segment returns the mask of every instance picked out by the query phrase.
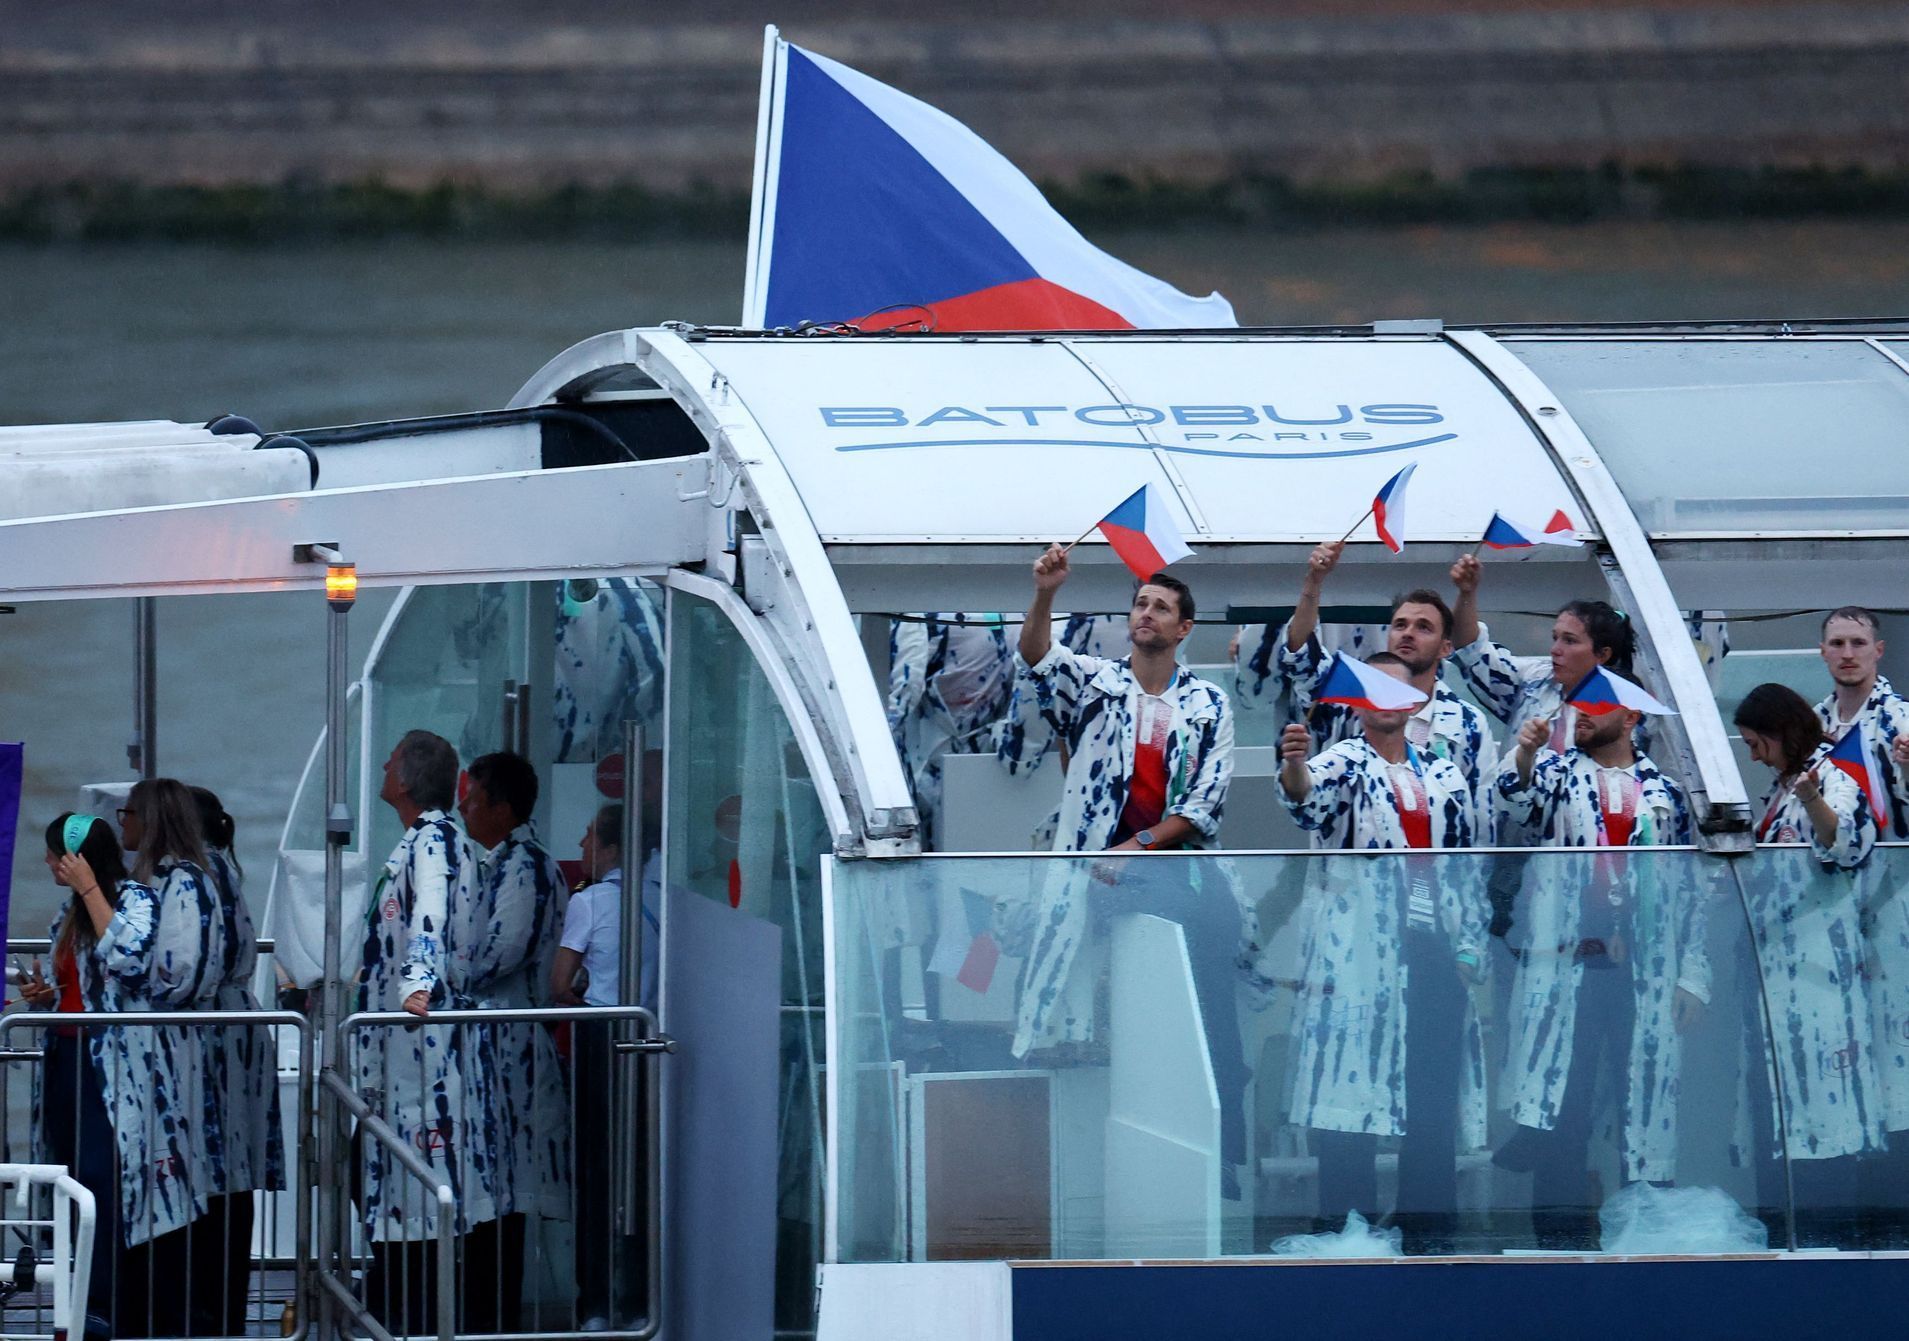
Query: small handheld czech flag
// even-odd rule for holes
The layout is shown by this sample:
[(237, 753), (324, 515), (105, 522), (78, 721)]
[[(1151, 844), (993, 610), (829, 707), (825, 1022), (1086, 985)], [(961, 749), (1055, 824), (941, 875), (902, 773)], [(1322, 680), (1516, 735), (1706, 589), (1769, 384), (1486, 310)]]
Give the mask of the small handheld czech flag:
[(1660, 702), (1640, 686), (1599, 666), (1593, 670), (1564, 698), (1567, 705), (1597, 717), (1623, 708), (1650, 715), (1677, 715), (1674, 710)]
[(1372, 515), (1379, 538), (1394, 554), (1402, 552), (1404, 528), (1404, 491), (1416, 467), (1415, 461), (1401, 469), (1382, 486), (1375, 497), (1372, 507)]
[(1174, 563), (1194, 553), (1185, 543), (1164, 502), (1150, 483), (1136, 490), (1097, 523), (1098, 528), (1119, 557), (1142, 582)]
[(1889, 821), (1889, 811), (1883, 802), (1881, 789), (1878, 785), (1872, 766), (1863, 725), (1859, 722), (1846, 732), (1824, 758), (1829, 763), (1853, 779), (1866, 795), (1871, 810), (1880, 828), (1887, 829)]
[(1370, 710), (1415, 710), (1426, 701), (1427, 695), (1413, 686), (1382, 671), (1335, 653), (1334, 661), (1320, 685), (1314, 701)]
[(1542, 529), (1508, 520), (1495, 511), (1482, 539), (1483, 547), (1499, 550), (1529, 548), (1541, 545), (1575, 547), (1583, 545), (1569, 517), (1559, 509)]

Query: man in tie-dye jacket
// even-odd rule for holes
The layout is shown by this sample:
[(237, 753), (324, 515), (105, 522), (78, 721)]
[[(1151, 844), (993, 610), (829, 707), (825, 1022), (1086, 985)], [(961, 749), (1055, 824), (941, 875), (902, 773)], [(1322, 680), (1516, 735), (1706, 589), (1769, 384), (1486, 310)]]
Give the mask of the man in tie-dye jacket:
[[(1177, 664), (1177, 650), (1193, 628), (1194, 598), (1182, 582), (1158, 573), (1137, 588), (1129, 614), (1130, 655), (1117, 661), (1082, 655), (1052, 640), (1053, 596), (1069, 575), (1066, 554), (1054, 545), (1034, 565), (1035, 594), (1018, 643), (1019, 694), (1029, 699), (1068, 757), (1055, 844), (1056, 851), (1129, 853), (1208, 847), (1215, 842), (1232, 769), (1233, 723), (1226, 693)], [(1182, 873), (1136, 863), (1124, 869), (1071, 863), (1053, 872), (1043, 886), (1019, 1000), (1013, 1052), (1022, 1057), (1035, 1048), (1092, 1038), (1106, 918), (1125, 913), (1152, 913), (1182, 925), (1221, 1102), (1222, 1142), (1229, 1163), (1245, 1158), (1239, 1102), (1246, 1078), (1234, 1000), (1235, 972), (1245, 928), (1232, 882), (1203, 865)]]

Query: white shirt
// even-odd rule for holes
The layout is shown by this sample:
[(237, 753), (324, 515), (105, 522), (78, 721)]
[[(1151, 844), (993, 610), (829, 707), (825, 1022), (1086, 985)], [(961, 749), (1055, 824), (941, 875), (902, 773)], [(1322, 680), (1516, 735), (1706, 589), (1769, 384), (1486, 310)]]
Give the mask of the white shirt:
[[(560, 945), (582, 955), (582, 965), (589, 978), (583, 1001), (590, 1006), (612, 1006), (622, 1004), (620, 965), (622, 870), (614, 867), (603, 879), (573, 894), (566, 909)], [(642, 998), (637, 1004), (654, 1011), (657, 954), (660, 929), (656, 909), (660, 888), (660, 874), (654, 854), (645, 865), (643, 884)]]

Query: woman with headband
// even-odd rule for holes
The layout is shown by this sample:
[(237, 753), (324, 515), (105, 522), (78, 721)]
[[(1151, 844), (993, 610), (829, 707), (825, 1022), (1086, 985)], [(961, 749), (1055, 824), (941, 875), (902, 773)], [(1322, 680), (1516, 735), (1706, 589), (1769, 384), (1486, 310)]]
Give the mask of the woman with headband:
[[(190, 1222), (196, 1207), (175, 1182), (147, 1175), (154, 1169), (186, 1167), (194, 1135), (189, 1125), (164, 1119), (173, 1109), (158, 1097), (180, 1094), (173, 1031), (145, 1028), (50, 1029), (37, 1095), (44, 1144), (50, 1161), (65, 1164), (96, 1196), (97, 1218), (88, 1306), (90, 1332), (101, 1323), (115, 1336), (150, 1335), (161, 1321), (181, 1321), (175, 1275), (151, 1271), (151, 1241)], [(72, 891), (72, 901), (52, 928), (54, 979), (47, 982), (36, 959), (22, 994), (33, 1009), (66, 1013), (148, 1010), (158, 917), (158, 895), (151, 885), (129, 878), (109, 826), (91, 815), (66, 813), (47, 826), (46, 861), (56, 883)]]

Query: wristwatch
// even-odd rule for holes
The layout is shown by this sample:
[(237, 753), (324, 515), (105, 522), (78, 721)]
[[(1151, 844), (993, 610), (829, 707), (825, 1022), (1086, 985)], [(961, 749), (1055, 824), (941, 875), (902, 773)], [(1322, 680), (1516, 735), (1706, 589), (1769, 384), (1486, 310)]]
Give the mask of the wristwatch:
[(1143, 829), (1134, 836), (1135, 841), (1142, 849), (1150, 850), (1155, 846), (1156, 840), (1155, 836), (1150, 829)]

